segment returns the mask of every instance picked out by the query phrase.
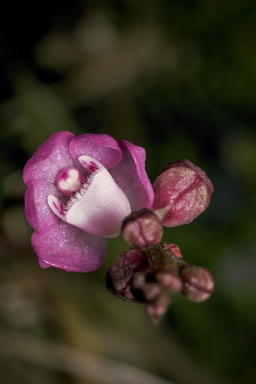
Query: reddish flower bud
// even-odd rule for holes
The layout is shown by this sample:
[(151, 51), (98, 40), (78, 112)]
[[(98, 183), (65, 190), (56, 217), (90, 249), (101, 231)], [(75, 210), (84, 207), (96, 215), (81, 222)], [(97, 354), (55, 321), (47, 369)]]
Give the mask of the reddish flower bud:
[(201, 267), (191, 266), (193, 265), (187, 265), (181, 270), (181, 274), (180, 276), (182, 280), (183, 284), (183, 288), (182, 293), (185, 297), (194, 302), (200, 302), (204, 301), (209, 298), (213, 291), (214, 287), (214, 282), (213, 277), (208, 270)]
[(122, 252), (108, 270), (106, 276), (106, 286), (108, 290), (118, 298), (125, 301), (132, 303), (136, 301), (132, 292), (131, 285), (134, 274), (138, 271), (149, 269), (149, 265), (146, 257), (143, 253), (137, 250), (133, 249), (131, 250)]
[(213, 190), (213, 186), (211, 182), (203, 171), (188, 160), (181, 160), (170, 164), (165, 167), (162, 173), (158, 176), (153, 185), (155, 197), (152, 208), (151, 208), (157, 215), (164, 226), (171, 227), (186, 224), (192, 221), (208, 207)]
[(146, 250), (150, 247), (160, 242), (163, 234), (163, 228), (161, 223), (155, 213), (147, 209), (143, 209), (130, 215), (123, 221), (122, 230), (122, 236), (127, 245), (128, 245), (132, 248), (135, 248), (141, 250)]

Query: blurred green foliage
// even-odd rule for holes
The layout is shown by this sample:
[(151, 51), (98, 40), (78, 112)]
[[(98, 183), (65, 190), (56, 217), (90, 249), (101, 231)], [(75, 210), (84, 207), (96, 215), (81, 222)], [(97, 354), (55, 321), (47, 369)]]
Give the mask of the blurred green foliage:
[[(117, 0), (104, 1), (78, 0), (71, 2), (53, 0), (28, 5), (21, 3), (14, 8), (10, 3), (0, 15), (0, 176), (1, 180), (0, 201), (1, 205), (0, 282), (0, 323), (2, 328), (25, 332), (56, 342), (60, 342), (145, 369), (176, 383), (254, 383), (256, 375), (255, 361), (256, 323), (255, 295), (256, 291), (256, 198), (256, 104), (256, 2), (251, 0), (208, 0)], [(76, 133), (106, 133), (117, 139), (127, 139), (147, 150), (147, 170), (152, 183), (166, 163), (186, 157), (205, 170), (215, 187), (211, 205), (205, 213), (189, 225), (165, 230), (164, 241), (179, 245), (187, 262), (209, 268), (214, 273), (216, 288), (212, 298), (202, 304), (193, 304), (180, 297), (174, 297), (173, 304), (159, 328), (151, 327), (141, 306), (119, 302), (106, 291), (104, 277), (107, 269), (125, 246), (120, 238), (109, 241), (107, 262), (99, 270), (84, 276), (52, 269), (41, 270), (30, 244), (31, 229), (24, 218), (23, 199), (25, 188), (22, 179), (22, 167), (41, 143), (53, 132), (67, 130)], [(88, 381), (13, 362), (2, 360), (0, 377), (2, 383), (90, 383)]]

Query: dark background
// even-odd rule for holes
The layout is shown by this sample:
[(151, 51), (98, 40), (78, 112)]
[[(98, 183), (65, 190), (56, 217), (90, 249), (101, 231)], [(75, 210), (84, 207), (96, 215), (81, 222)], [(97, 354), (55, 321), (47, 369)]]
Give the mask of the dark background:
[[(105, 383), (107, 378), (84, 378), (76, 364), (72, 374), (65, 373), (64, 363), (53, 363), (50, 369), (42, 359), (35, 364), (31, 353), (26, 356), (15, 345), (21, 334), (31, 337), (36, 351), (41, 350), (41, 339), (50, 342), (44, 346), (49, 351), (57, 345), (64, 344), (116, 362), (115, 370), (126, 371), (118, 364), (125, 363), (179, 384), (255, 383), (256, 374), (256, 304), (256, 219), (256, 2), (247, 0), (160, 0), (58, 1), (30, 2), (11, 2), (1, 5), (0, 16), (0, 202), (1, 206), (0, 227), (0, 380), (2, 384)], [(129, 304), (116, 300), (105, 288), (105, 272), (125, 246), (120, 238), (110, 240), (107, 261), (99, 270), (88, 274), (67, 273), (56, 269), (41, 270), (30, 244), (31, 229), (24, 218), (22, 168), (41, 143), (48, 139), (51, 133), (66, 130), (76, 133), (106, 133), (117, 139), (125, 139), (147, 150), (146, 168), (152, 182), (168, 162), (186, 158), (202, 168), (213, 182), (215, 189), (210, 207), (190, 225), (165, 230), (165, 241), (179, 245), (186, 261), (209, 268), (214, 275), (216, 288), (212, 297), (206, 303), (194, 304), (179, 296), (175, 297), (166, 317), (158, 327), (151, 326), (142, 306)], [(99, 361), (95, 373), (102, 371)], [(25, 340), (28, 350), (33, 347)], [(127, 382), (119, 378), (119, 384)]]

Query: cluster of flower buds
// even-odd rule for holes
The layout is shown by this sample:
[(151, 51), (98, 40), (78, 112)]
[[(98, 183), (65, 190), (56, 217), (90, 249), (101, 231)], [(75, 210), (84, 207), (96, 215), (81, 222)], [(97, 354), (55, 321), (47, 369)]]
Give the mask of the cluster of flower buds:
[(174, 244), (166, 244), (162, 242), (163, 225), (171, 227), (188, 223), (205, 210), (209, 204), (213, 188), (210, 181), (202, 170), (187, 160), (183, 160), (167, 166), (153, 184), (155, 199), (151, 210), (145, 209), (131, 213), (122, 223), (122, 237), (131, 249), (120, 254), (108, 270), (106, 278), (108, 290), (118, 298), (130, 303), (141, 302), (145, 304), (147, 312), (153, 324), (158, 324), (166, 312), (171, 302), (171, 297), (173, 293), (179, 292), (192, 302), (202, 302), (209, 298), (214, 289), (214, 282), (211, 273), (205, 268), (189, 265), (183, 260), (179, 247)]

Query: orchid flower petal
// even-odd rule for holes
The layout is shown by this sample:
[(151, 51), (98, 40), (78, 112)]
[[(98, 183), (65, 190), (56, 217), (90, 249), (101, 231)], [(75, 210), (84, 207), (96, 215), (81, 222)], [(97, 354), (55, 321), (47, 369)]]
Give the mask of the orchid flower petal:
[(70, 155), (69, 150), (69, 144), (71, 140), (75, 137), (72, 133), (68, 132), (59, 132), (51, 135), (51, 136), (46, 142), (41, 145), (32, 157), (26, 164), (24, 168), (23, 176), (24, 180), (27, 185), (33, 180), (44, 180), (50, 182), (54, 184), (56, 180), (56, 175), (64, 168), (75, 165)]
[(59, 219), (53, 212), (50, 208), (48, 204), (47, 199), (49, 195), (53, 195), (57, 198), (62, 199), (62, 203), (65, 204), (68, 200), (66, 196), (61, 193), (56, 187), (50, 183), (40, 180), (33, 180), (29, 185), (25, 194), (25, 215), (29, 223), (36, 231), (41, 232), (47, 232), (53, 228), (54, 226), (58, 225)]
[(67, 271), (82, 272), (88, 272), (99, 268), (103, 263), (105, 259), (106, 253), (107, 239), (96, 237), (82, 231), (81, 230), (62, 221), (59, 221), (59, 225), (54, 227), (51, 231), (44, 233), (35, 232), (32, 236), (32, 245), (39, 258), (39, 263), (42, 268), (52, 267), (51, 266), (63, 269)]
[(145, 150), (141, 147), (136, 146), (126, 141), (118, 141), (119, 145), (123, 153), (122, 161), (109, 171), (119, 187), (124, 191), (130, 203), (132, 211), (137, 211), (143, 208), (150, 208), (153, 202), (154, 196), (153, 189), (145, 170)]
[(109, 136), (105, 134), (84, 134), (74, 138), (70, 143), (69, 150), (72, 157), (76, 166), (79, 167), (79, 163), (77, 160), (79, 157), (86, 154), (94, 159), (99, 161), (104, 167), (108, 169), (113, 167), (121, 161), (122, 155), (122, 151), (116, 140)]

